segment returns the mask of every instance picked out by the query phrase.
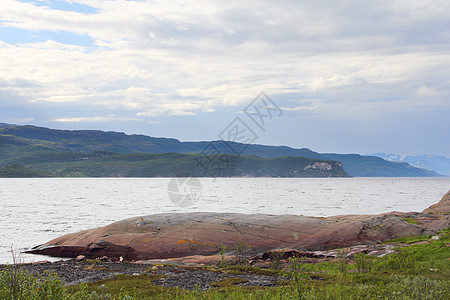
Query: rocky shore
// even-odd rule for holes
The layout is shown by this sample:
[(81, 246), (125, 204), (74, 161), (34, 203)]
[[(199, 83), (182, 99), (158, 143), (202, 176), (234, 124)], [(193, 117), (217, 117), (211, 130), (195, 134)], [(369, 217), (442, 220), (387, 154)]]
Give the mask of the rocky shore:
[(387, 240), (406, 236), (427, 235), (435, 235), (440, 230), (449, 226), (450, 190), (440, 202), (421, 212), (393, 212), (377, 215), (346, 215), (323, 218), (289, 215), (276, 215), (221, 213), (177, 213), (159, 214), (132, 218), (113, 223), (106, 226), (66, 235), (35, 247), (27, 252), (58, 257), (75, 258), (80, 255), (92, 259), (106, 257), (113, 261), (142, 261), (158, 259), (177, 259), (189, 257), (203, 258), (219, 254), (222, 248), (228, 254), (234, 254), (239, 246), (244, 247), (246, 256), (259, 255), (269, 250), (288, 248), (303, 251), (314, 251), (359, 245), (375, 245)]
[[(110, 279), (118, 275), (133, 275), (135, 276), (147, 274), (156, 275), (163, 275), (161, 279), (154, 281), (155, 284), (167, 287), (177, 287), (192, 290), (195, 288), (206, 289), (210, 288), (212, 283), (222, 280), (232, 278), (241, 278), (242, 285), (251, 286), (276, 286), (279, 277), (265, 274), (236, 274), (232, 272), (223, 271), (213, 267), (181, 265), (176, 264), (172, 265), (168, 264), (143, 264), (123, 262), (104, 262), (97, 260), (80, 261), (73, 259), (64, 261), (31, 263), (19, 265), (21, 269), (31, 274), (39, 276), (45, 276), (45, 274), (56, 274), (59, 279), (66, 285), (73, 285), (88, 282)], [(0, 271), (8, 267), (4, 265), (0, 265)]]
[[(327, 218), (315, 218), (299, 216), (247, 215), (233, 214), (164, 214), (128, 219), (103, 227), (64, 236), (34, 248), (29, 252), (72, 258), (51, 263), (46, 261), (15, 266), (30, 273), (42, 276), (47, 273), (54, 273), (67, 285), (111, 279), (120, 274), (127, 275), (156, 275), (161, 277), (152, 283), (166, 287), (177, 287), (190, 290), (204, 290), (214, 287), (216, 283), (229, 280), (240, 286), (278, 286), (283, 279), (274, 269), (288, 267), (290, 257), (302, 257), (302, 262), (314, 264), (327, 261), (334, 261), (343, 255), (351, 262), (355, 254), (362, 253), (378, 257), (392, 253), (399, 244), (393, 243), (380, 243), (386, 240), (399, 237), (431, 234), (429, 241), (421, 241), (416, 243), (429, 243), (439, 239), (438, 231), (449, 226), (450, 190), (440, 202), (428, 208), (421, 213), (404, 213), (394, 212), (372, 216), (339, 216)], [(262, 271), (257, 273), (247, 272), (237, 269), (228, 269), (238, 265), (238, 255), (243, 255), (247, 265)], [(236, 249), (236, 240), (246, 247)], [(0, 271), (12, 266), (0, 265)], [(312, 275), (311, 279), (321, 280), (320, 275), (316, 278)], [(401, 243), (401, 247), (409, 246)]]
[[(89, 282), (112, 279), (118, 275), (141, 276), (161, 276), (151, 283), (165, 287), (176, 287), (188, 290), (206, 290), (216, 286), (220, 282), (232, 282), (236, 286), (271, 287), (280, 286), (281, 282), (288, 279), (282, 276), (277, 270), (286, 270), (290, 264), (289, 259), (293, 257), (300, 257), (305, 264), (317, 264), (323, 262), (335, 262), (344, 256), (351, 264), (355, 255), (361, 253), (376, 257), (381, 257), (394, 252), (397, 247), (406, 247), (412, 245), (427, 243), (438, 240), (440, 236), (432, 236), (428, 241), (422, 241), (410, 244), (387, 243), (371, 245), (360, 245), (344, 248), (332, 249), (321, 251), (300, 251), (293, 249), (280, 249), (268, 251), (260, 255), (246, 258), (246, 266), (239, 265), (235, 257), (226, 255), (198, 256), (192, 256), (180, 258), (158, 259), (134, 262), (112, 261), (106, 257), (95, 259), (86, 259), (82, 257), (54, 262), (45, 261), (15, 265), (14, 267), (31, 274), (38, 276), (45, 276), (45, 274), (54, 274), (66, 285), (74, 285)], [(320, 274), (309, 277), (314, 280), (323, 280)], [(0, 265), (0, 271), (13, 267), (6, 265)]]

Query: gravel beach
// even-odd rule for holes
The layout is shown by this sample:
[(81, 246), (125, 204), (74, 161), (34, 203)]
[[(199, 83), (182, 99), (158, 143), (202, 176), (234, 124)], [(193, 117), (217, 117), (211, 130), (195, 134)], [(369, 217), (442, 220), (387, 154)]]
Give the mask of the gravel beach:
[[(272, 276), (249, 274), (233, 274), (209, 267), (178, 265), (144, 264), (139, 263), (117, 262), (84, 261), (71, 260), (52, 262), (45, 262), (17, 265), (21, 269), (38, 276), (43, 276), (47, 273), (54, 273), (62, 281), (67, 285), (73, 285), (85, 282), (91, 282), (99, 280), (110, 279), (120, 274), (128, 275), (153, 274), (166, 275), (164, 278), (154, 281), (154, 283), (165, 287), (177, 287), (190, 290), (197, 289), (204, 290), (210, 288), (210, 284), (223, 279), (234, 278), (243, 278), (241, 285), (250, 286), (275, 286), (280, 279), (276, 276)], [(0, 265), (0, 270), (4, 270), (12, 266), (4, 265)]]

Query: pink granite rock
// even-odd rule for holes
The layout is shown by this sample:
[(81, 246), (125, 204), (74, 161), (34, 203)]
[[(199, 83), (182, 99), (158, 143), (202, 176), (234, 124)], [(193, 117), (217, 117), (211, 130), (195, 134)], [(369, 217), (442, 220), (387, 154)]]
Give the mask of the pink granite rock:
[(443, 214), (450, 214), (450, 191), (443, 196), (443, 197), (441, 201), (431, 206), (423, 211), (424, 213)]
[[(132, 218), (116, 222), (106, 226), (66, 235), (33, 248), (28, 253), (41, 254), (60, 257), (76, 257), (81, 254), (91, 259), (106, 256), (113, 259), (142, 260), (183, 257), (197, 255), (215, 255), (219, 253), (221, 243), (225, 246), (229, 253), (233, 251), (237, 242), (244, 242), (248, 247), (246, 255), (258, 255), (272, 249), (290, 248), (300, 250), (321, 250), (363, 244), (373, 244), (399, 237), (429, 234), (436, 234), (438, 230), (448, 227), (449, 214), (407, 213), (395, 212), (377, 215), (350, 215), (321, 218), (290, 215), (273, 215), (199, 212), (200, 213), (165, 213)], [(417, 224), (406, 221), (405, 218), (413, 218)]]

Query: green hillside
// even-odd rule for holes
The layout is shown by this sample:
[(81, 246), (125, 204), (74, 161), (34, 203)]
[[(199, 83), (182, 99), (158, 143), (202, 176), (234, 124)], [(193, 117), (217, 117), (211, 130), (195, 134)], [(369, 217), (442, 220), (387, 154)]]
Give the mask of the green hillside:
[[(221, 157), (220, 160), (214, 161), (212, 157), (199, 154), (180, 154), (176, 153), (154, 154), (137, 153), (133, 154), (119, 154), (108, 152), (95, 152), (91, 154), (75, 153), (58, 153), (45, 152), (17, 158), (15, 162), (34, 170), (39, 170), (45, 174), (58, 177), (165, 177), (182, 176), (187, 177), (191, 176), (200, 177), (349, 177), (339, 162), (315, 160), (300, 157), (262, 158), (254, 156), (243, 156), (229, 155)], [(323, 165), (323, 169), (316, 167)]]
[(32, 170), (21, 165), (15, 164), (11, 164), (13, 165), (8, 165), (0, 168), (0, 178), (24, 178), (43, 177), (50, 177), (51, 175), (42, 171)]
[(28, 166), (28, 162), (23, 163), (23, 159), (28, 160), (40, 161), (42, 153), (57, 153), (59, 158), (66, 157), (60, 162), (65, 162), (65, 158), (75, 157), (81, 154), (89, 154), (98, 151), (112, 152), (122, 154), (152, 153), (156, 154), (169, 153), (201, 153), (208, 147), (214, 147), (223, 154), (232, 154), (253, 155), (262, 158), (298, 157), (320, 160), (332, 160), (341, 162), (345, 171), (352, 176), (387, 177), (413, 177), (440, 176), (437, 173), (413, 167), (407, 164), (391, 162), (372, 156), (363, 156), (355, 154), (321, 154), (306, 148), (296, 149), (285, 146), (269, 146), (254, 144), (248, 145), (223, 141), (183, 142), (176, 139), (166, 138), (158, 138), (141, 135), (129, 135), (118, 132), (107, 132), (95, 130), (59, 130), (33, 126), (21, 126), (5, 124), (0, 124), (0, 166), (16, 163)]

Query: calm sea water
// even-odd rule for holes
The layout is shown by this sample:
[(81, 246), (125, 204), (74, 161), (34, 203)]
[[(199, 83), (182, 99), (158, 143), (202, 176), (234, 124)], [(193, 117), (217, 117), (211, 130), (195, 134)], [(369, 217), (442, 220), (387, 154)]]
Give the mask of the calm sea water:
[[(186, 208), (176, 206), (169, 198), (168, 191), (169, 178), (71, 179), (63, 179), (0, 179), (0, 263), (11, 262), (11, 248), (18, 252), (65, 234), (108, 224), (125, 218), (164, 212), (186, 212), (203, 211), (274, 214), (291, 214), (317, 216), (328, 216), (342, 214), (376, 214), (391, 211), (421, 211), (432, 204), (438, 202), (450, 188), (450, 178), (330, 178), (326, 179), (294, 178), (201, 178), (201, 198), (193, 206)], [(49, 259), (41, 256), (21, 254), (21, 260), (27, 262)]]

